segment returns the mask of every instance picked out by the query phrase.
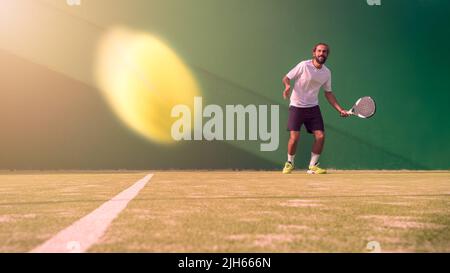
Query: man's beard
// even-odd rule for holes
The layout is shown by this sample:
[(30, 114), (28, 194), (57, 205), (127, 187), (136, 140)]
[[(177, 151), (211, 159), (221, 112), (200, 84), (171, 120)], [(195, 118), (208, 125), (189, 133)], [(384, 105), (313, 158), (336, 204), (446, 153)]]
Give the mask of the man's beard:
[(326, 62), (327, 58), (328, 57), (321, 56), (319, 57), (315, 57), (315, 60), (320, 64), (324, 64)]

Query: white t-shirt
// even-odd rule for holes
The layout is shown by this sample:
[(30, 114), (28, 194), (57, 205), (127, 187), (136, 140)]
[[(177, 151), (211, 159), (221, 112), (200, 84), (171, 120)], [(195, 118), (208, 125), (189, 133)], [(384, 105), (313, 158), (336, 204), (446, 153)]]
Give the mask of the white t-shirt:
[(294, 87), (290, 99), (290, 106), (293, 106), (302, 108), (313, 107), (319, 104), (318, 96), (321, 86), (326, 92), (331, 92), (331, 72), (324, 64), (321, 69), (317, 69), (312, 62), (312, 60), (307, 60), (301, 62), (292, 69), (286, 76), (290, 79), (295, 81)]

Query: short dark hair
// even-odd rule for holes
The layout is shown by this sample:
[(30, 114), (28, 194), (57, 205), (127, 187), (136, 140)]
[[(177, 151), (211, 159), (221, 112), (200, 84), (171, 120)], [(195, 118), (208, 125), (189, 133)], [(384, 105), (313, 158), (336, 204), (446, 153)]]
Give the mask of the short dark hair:
[(324, 43), (319, 43), (315, 45), (313, 49), (313, 52), (315, 52), (317, 47), (321, 45), (326, 46), (328, 50), (328, 55), (330, 52), (330, 48), (328, 44)]

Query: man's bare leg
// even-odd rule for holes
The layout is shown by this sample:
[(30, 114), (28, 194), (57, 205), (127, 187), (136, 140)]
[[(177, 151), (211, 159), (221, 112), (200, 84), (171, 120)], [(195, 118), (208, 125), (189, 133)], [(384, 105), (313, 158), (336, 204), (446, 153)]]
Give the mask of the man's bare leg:
[(290, 137), (288, 143), (288, 161), (292, 163), (296, 153), (297, 146), (300, 136), (300, 132), (298, 131), (290, 131)]
[(324, 131), (318, 130), (317, 131), (313, 131), (315, 140), (313, 144), (312, 151), (315, 155), (316, 154), (320, 155), (322, 152), (325, 140), (325, 136)]
[(300, 136), (300, 132), (296, 131), (291, 131), (290, 133), (290, 137), (288, 143), (288, 159), (284, 167), (283, 172), (284, 174), (288, 174), (292, 172), (294, 168), (294, 159), (296, 151), (298, 141)]
[(317, 130), (313, 132), (314, 134), (315, 140), (313, 144), (310, 163), (308, 173), (313, 174), (322, 174), (326, 173), (326, 170), (324, 169), (319, 168), (317, 164), (321, 153), (323, 149), (325, 138), (324, 132), (320, 130)]

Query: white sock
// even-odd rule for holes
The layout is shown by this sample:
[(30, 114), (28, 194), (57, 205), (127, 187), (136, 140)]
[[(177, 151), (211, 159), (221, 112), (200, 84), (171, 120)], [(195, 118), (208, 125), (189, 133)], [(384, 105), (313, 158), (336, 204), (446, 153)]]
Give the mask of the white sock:
[(293, 165), (294, 161), (295, 155), (289, 155), (288, 153), (288, 161), (292, 163)]
[(320, 155), (320, 154), (311, 153), (311, 158), (309, 166), (315, 166), (317, 163), (319, 159)]

